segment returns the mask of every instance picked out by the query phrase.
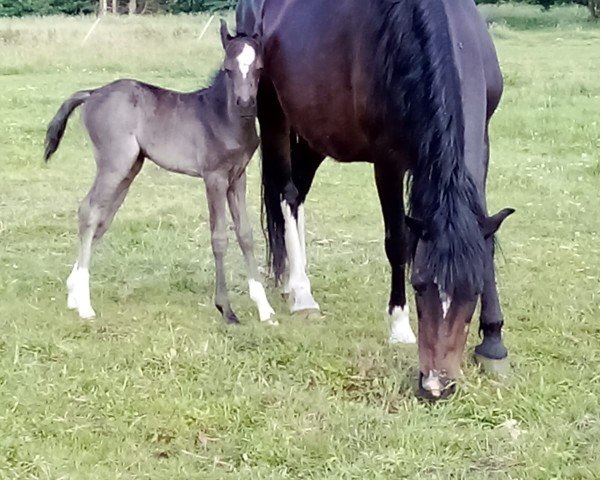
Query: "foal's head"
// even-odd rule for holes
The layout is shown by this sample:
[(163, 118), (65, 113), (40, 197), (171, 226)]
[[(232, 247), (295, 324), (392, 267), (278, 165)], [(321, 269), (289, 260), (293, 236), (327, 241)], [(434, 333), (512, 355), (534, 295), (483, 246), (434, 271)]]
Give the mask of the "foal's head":
[(240, 116), (249, 117), (256, 115), (256, 100), (260, 75), (263, 65), (261, 40), (259, 33), (251, 36), (239, 35), (234, 37), (229, 34), (226, 22), (221, 19), (221, 36), (223, 47), (226, 53), (223, 68), (226, 74), (227, 85), (233, 94), (235, 105), (239, 110)]

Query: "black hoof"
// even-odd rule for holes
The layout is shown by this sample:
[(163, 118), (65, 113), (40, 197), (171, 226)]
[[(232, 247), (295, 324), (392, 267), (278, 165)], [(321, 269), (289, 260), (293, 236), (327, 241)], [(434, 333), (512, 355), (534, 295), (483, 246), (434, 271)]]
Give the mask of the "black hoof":
[(224, 311), (223, 307), (219, 306), (221, 305), (216, 305), (217, 310), (221, 313), (222, 316), (225, 323), (229, 325), (236, 325), (240, 324), (240, 321), (232, 310)]
[(508, 355), (507, 350), (499, 338), (486, 338), (485, 336), (481, 344), (475, 347), (475, 354), (494, 360), (501, 360), (505, 359)]
[(241, 323), (240, 322), (236, 315), (232, 312), (231, 312), (226, 315), (224, 315), (224, 319), (226, 324), (231, 325), (238, 325)]

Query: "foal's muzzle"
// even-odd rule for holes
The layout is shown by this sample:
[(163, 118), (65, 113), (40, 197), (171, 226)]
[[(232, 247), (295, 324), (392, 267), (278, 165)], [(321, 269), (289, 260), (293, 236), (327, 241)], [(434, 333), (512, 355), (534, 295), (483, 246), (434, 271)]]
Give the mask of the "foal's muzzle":
[(255, 116), (257, 112), (257, 106), (255, 98), (250, 98), (247, 100), (243, 100), (239, 97), (236, 101), (237, 108), (238, 106), (240, 113), (241, 117), (246, 117)]

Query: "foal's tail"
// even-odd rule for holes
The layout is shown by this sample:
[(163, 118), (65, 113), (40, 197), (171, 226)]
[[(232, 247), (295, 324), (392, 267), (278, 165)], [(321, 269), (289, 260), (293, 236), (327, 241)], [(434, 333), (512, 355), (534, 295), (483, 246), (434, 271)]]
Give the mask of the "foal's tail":
[(68, 119), (74, 110), (79, 106), (86, 101), (94, 90), (83, 90), (75, 93), (63, 103), (54, 117), (49, 124), (46, 135), (44, 159), (47, 163), (51, 156), (55, 153), (59, 146), (67, 124)]

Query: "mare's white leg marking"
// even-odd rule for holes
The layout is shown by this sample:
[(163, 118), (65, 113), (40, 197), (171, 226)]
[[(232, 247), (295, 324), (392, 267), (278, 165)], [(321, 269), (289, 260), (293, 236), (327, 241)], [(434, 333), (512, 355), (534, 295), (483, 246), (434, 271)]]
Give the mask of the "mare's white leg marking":
[(304, 204), (301, 204), (298, 209), (297, 220), (298, 232), (301, 250), (302, 259), (303, 265), (306, 270), (307, 266), (306, 245), (305, 228), (305, 215)]
[(241, 53), (237, 57), (238, 65), (243, 77), (245, 80), (250, 70), (250, 67), (256, 58), (256, 53), (254, 49), (249, 45), (245, 44), (243, 49)]
[(292, 312), (304, 310), (319, 310), (319, 306), (312, 296), (310, 282), (304, 267), (300, 242), (296, 221), (289, 206), (286, 201), (282, 201), (281, 206), (285, 222), (285, 241), (289, 264), (289, 286), (291, 294), (293, 298)]
[(255, 303), (259, 311), (259, 317), (262, 322), (271, 322), (271, 317), (275, 315), (275, 313), (268, 300), (263, 286), (259, 281), (250, 278), (249, 283), (249, 293), (251, 298)]
[(67, 280), (68, 296), (68, 309), (77, 309), (80, 317), (83, 319), (90, 319), (95, 317), (96, 315), (91, 305), (90, 294), (90, 278), (89, 271), (86, 269), (79, 268), (76, 262), (72, 271)]
[(408, 344), (412, 344), (416, 343), (416, 338), (410, 325), (409, 318), (409, 306), (407, 305), (403, 308), (395, 306), (391, 314), (392, 325), (391, 334), (389, 340), (390, 344), (397, 344), (401, 343)]

